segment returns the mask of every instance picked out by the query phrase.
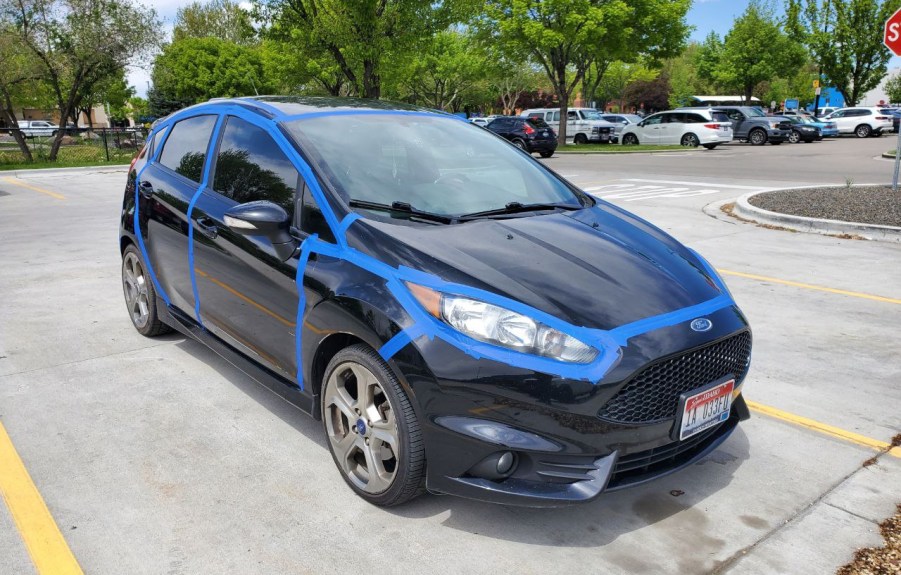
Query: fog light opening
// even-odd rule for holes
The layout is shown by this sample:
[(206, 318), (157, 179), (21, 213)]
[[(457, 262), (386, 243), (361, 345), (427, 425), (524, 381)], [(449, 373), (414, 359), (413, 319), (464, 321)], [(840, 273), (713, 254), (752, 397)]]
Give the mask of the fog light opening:
[(506, 476), (512, 472), (515, 466), (516, 461), (516, 457), (514, 453), (509, 451), (504, 453), (497, 459), (496, 468), (497, 473), (503, 476)]
[(466, 475), (496, 481), (503, 480), (511, 476), (516, 470), (519, 463), (519, 459), (514, 451), (504, 451), (491, 454), (482, 460), (471, 468)]

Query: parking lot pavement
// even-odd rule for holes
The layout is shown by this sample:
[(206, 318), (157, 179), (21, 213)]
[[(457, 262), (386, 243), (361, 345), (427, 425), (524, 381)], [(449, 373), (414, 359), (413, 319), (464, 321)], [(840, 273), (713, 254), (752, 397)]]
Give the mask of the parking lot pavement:
[[(0, 177), (0, 233), (0, 419), (84, 573), (339, 573), (354, 565), (375, 565), (400, 573), (548, 573), (585, 571), (609, 573), (828, 573), (851, 558), (854, 547), (878, 543), (876, 523), (901, 500), (901, 458), (886, 453), (868, 468), (861, 464), (877, 452), (870, 447), (797, 424), (800, 417), (884, 443), (901, 430), (901, 365), (893, 335), (901, 317), (901, 248), (891, 245), (777, 231), (704, 215), (703, 205), (741, 195), (746, 187), (765, 189), (798, 183), (842, 183), (844, 165), (883, 181), (892, 166), (872, 159), (872, 144), (851, 139), (817, 144), (702, 152), (682, 160), (649, 155), (554, 157), (552, 166), (586, 187), (630, 184), (717, 190), (711, 193), (611, 198), (604, 187), (594, 192), (647, 218), (705, 255), (720, 270), (753, 325), (756, 347), (745, 396), (781, 417), (759, 411), (710, 456), (680, 473), (573, 508), (538, 510), (487, 505), (456, 498), (428, 495), (392, 511), (374, 508), (351, 494), (331, 462), (319, 423), (294, 410), (202, 346), (178, 336), (147, 340), (133, 330), (123, 309), (116, 236), (125, 171), (17, 175), (13, 182)], [(0, 510), (0, 573), (29, 573), (31, 562), (5, 507)], [(770, 169), (772, 149), (789, 158), (823, 148), (819, 164), (790, 172)]]

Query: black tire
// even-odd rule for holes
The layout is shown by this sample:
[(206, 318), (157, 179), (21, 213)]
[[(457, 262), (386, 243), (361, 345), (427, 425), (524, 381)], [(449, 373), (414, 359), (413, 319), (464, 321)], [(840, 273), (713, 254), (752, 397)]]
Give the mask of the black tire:
[(622, 137), (622, 141), (623, 145), (639, 145), (639, 141), (636, 135), (631, 133), (627, 133)]
[(865, 124), (861, 124), (855, 128), (854, 134), (859, 138), (865, 138), (870, 137), (872, 133), (872, 129), (869, 125)]
[(582, 133), (577, 133), (574, 137), (574, 143), (578, 145), (583, 145), (588, 143), (588, 139), (586, 135)]
[(124, 250), (122, 260), (122, 275), (123, 289), (130, 317), (135, 328), (138, 332), (147, 337), (153, 337), (171, 332), (172, 328), (161, 321), (157, 307), (157, 300), (154, 286), (147, 271), (146, 265), (139, 250), (132, 244)]
[(694, 133), (688, 133), (683, 135), (680, 141), (680, 145), (687, 147), (695, 148), (699, 146), (700, 142), (698, 138)]
[[(373, 349), (364, 344), (356, 344), (340, 351), (332, 359), (327, 366), (322, 384), (321, 405), (327, 442), (334, 461), (345, 482), (358, 495), (372, 504), (387, 507), (401, 504), (423, 493), (425, 489), (426, 461), (423, 439), (418, 420), (410, 401), (391, 368)], [(385, 459), (385, 442), (378, 447), (383, 467), (387, 468), (386, 462), (392, 461), (393, 476), (385, 489), (377, 492), (367, 491), (355, 482), (362, 480), (355, 474), (352, 480), (335, 451), (335, 442), (342, 438), (347, 439), (352, 434), (358, 437), (360, 432), (345, 427), (349, 424), (358, 430), (357, 423), (349, 422), (344, 412), (335, 402), (343, 397), (332, 392), (331, 378), (335, 376), (334, 384), (349, 385), (358, 392), (356, 399), (348, 394), (347, 398), (358, 401), (360, 388), (356, 386), (356, 377), (352, 372), (353, 381), (340, 371), (360, 366), (369, 371), (382, 394), (374, 393), (372, 405), (365, 413), (357, 409), (360, 420), (367, 419), (363, 426), (365, 440), (354, 439), (355, 444), (364, 440), (367, 447), (351, 446), (350, 450), (357, 449), (361, 454), (354, 452), (354, 460), (362, 454), (368, 465), (363, 449), (369, 449), (370, 434), (376, 439), (370, 417), (374, 413), (384, 420), (379, 424), (386, 424), (389, 420), (386, 415), (389, 409), (395, 424), (397, 454), (388, 446), (390, 458)], [(383, 397), (383, 402), (377, 407), (376, 402), (378, 397)], [(372, 478), (367, 468), (367, 486)], [(379, 478), (380, 483), (386, 480)]]
[(51, 132), (51, 137), (54, 138), (57, 136), (58, 132), (59, 131), (55, 130)]
[(716, 148), (719, 144), (704, 144), (703, 147), (709, 150), (712, 150)]
[(771, 142), (770, 141), (771, 145), (776, 146), (780, 145), (784, 142)]
[(512, 141), (513, 145), (522, 150), (528, 153), (528, 151), (526, 143), (521, 139), (517, 138)]
[(792, 130), (789, 136), (789, 140), (788, 141), (793, 144), (798, 143), (801, 141), (801, 133), (796, 130)]
[(555, 151), (543, 151), (539, 153), (542, 158), (549, 158), (553, 156), (554, 152)]
[(748, 142), (752, 145), (758, 146), (763, 145), (767, 142), (768, 137), (766, 131), (759, 128), (751, 130), (748, 137)]

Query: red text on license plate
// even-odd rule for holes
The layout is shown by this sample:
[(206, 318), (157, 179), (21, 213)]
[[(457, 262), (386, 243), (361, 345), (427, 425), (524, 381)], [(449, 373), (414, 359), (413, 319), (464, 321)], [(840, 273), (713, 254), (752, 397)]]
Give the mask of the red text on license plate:
[(685, 398), (680, 425), (679, 441), (683, 440), (712, 427), (725, 420), (729, 417), (735, 380), (731, 379), (706, 390)]

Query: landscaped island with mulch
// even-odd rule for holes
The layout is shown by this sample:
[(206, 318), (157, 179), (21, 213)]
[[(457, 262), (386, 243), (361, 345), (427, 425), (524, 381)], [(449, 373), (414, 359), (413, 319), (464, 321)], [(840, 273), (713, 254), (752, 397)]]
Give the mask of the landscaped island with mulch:
[(824, 187), (770, 192), (755, 195), (748, 199), (750, 204), (759, 208), (779, 213), (815, 218), (820, 218), (850, 222), (891, 226), (901, 226), (901, 188), (898, 193), (893, 193), (891, 186), (841, 186), (839, 187)]

